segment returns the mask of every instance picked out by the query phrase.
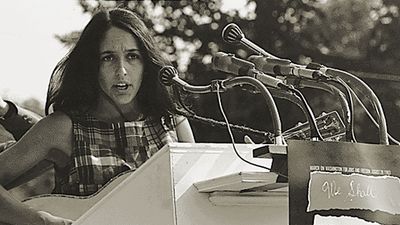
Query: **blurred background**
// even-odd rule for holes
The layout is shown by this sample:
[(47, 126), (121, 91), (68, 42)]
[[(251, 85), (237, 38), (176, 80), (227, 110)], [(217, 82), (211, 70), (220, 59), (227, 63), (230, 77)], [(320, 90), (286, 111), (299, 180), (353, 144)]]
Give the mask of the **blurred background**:
[[(389, 133), (400, 138), (400, 56), (400, 21), (399, 14), (400, 0), (269, 0), (153, 1), (149, 0), (135, 1), (45, 0), (38, 1), (20, 0), (17, 5), (11, 1), (2, 2), (0, 41), (1, 56), (0, 81), (0, 94), (3, 98), (12, 100), (43, 115), (43, 109), (48, 82), (52, 69), (78, 37), (80, 31), (88, 21), (95, 10), (100, 7), (113, 7), (121, 4), (132, 9), (143, 18), (166, 55), (180, 71), (180, 77), (189, 83), (195, 85), (207, 85), (214, 79), (223, 79), (230, 75), (212, 70), (211, 61), (213, 54), (220, 51), (234, 53), (237, 57), (245, 59), (253, 53), (242, 46), (225, 43), (220, 36), (225, 25), (233, 22), (240, 26), (247, 38), (251, 40), (271, 54), (299, 64), (314, 62), (351, 72), (367, 83), (375, 92), (382, 103), (388, 124)], [(265, 102), (259, 94), (243, 91), (239, 86), (222, 94), (223, 105), (228, 118), (232, 123), (263, 131), (272, 131), (271, 120)], [(186, 102), (195, 113), (202, 116), (222, 121), (215, 93), (198, 95), (188, 94)], [(340, 105), (337, 99), (326, 93), (311, 89), (303, 89), (304, 93), (315, 114), (319, 115), (323, 112), (340, 111)], [(379, 143), (378, 130), (368, 118), (363, 110), (356, 106), (355, 115), (355, 132), (358, 142)], [(195, 121), (191, 121), (197, 142), (231, 142), (226, 129)], [(293, 127), (300, 121), (307, 121), (299, 108), (287, 101), (276, 99), (282, 122), (283, 130)], [(243, 132), (235, 132), (236, 142), (243, 142)]]

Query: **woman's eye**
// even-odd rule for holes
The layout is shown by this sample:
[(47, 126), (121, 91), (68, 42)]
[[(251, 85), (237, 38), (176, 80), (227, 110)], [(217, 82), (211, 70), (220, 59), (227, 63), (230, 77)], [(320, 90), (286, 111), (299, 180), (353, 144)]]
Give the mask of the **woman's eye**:
[(140, 55), (136, 53), (129, 53), (128, 55), (127, 53), (127, 58), (131, 60), (136, 59), (140, 59)]
[(109, 55), (105, 55), (107, 56), (104, 56), (100, 59), (103, 61), (112, 61), (113, 60), (113, 56)]

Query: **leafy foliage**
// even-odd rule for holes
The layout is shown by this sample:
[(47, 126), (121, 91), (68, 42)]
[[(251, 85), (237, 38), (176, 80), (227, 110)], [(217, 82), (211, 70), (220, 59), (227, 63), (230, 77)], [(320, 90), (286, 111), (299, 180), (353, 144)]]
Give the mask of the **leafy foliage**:
[[(399, 9), (400, 2), (395, 0), (250, 0), (240, 9), (224, 10), (224, 0), (204, 1), (197, 0), (167, 1), (153, 1), (149, 0), (137, 1), (100, 1), (78, 0), (84, 13), (93, 13), (99, 8), (113, 7), (120, 5), (131, 9), (142, 16), (146, 24), (152, 31), (161, 48), (181, 73), (182, 78), (193, 84), (209, 84), (211, 80), (230, 76), (212, 70), (211, 61), (213, 54), (219, 51), (235, 53), (238, 57), (245, 58), (254, 53), (241, 46), (233, 46), (222, 41), (221, 32), (226, 24), (233, 22), (241, 27), (246, 37), (273, 54), (302, 64), (306, 64), (313, 61), (345, 70), (391, 74), (397, 74), (400, 66), (398, 62), (400, 58)], [(268, 110), (260, 96), (237, 89), (224, 93), (222, 97), (228, 116), (232, 122), (265, 130), (271, 130), (269, 123)], [(388, 82), (384, 80), (366, 80), (374, 89), (380, 97), (388, 115), (388, 121), (395, 120), (395, 116), (399, 111), (399, 89), (395, 84), (389, 89), (385, 88)], [(211, 95), (191, 95), (191, 107), (198, 114), (221, 120), (215, 96)], [(329, 95), (311, 90), (304, 90), (316, 114), (323, 111), (338, 110), (338, 104)], [(229, 141), (221, 130), (193, 122), (197, 141), (210, 142), (224, 142)], [(284, 101), (277, 100), (284, 128), (288, 128), (304, 118), (298, 109)], [(376, 129), (368, 122), (361, 110), (357, 110), (357, 134), (362, 142), (376, 142)], [(76, 32), (71, 34), (58, 36), (60, 40), (66, 43), (71, 43), (78, 37)], [(400, 130), (397, 122), (388, 124), (391, 131)], [(399, 137), (400, 133), (393, 133)]]

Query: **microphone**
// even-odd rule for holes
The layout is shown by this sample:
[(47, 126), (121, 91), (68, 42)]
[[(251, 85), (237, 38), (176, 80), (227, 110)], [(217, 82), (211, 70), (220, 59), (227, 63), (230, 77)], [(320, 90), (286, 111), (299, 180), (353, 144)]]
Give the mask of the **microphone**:
[(232, 54), (228, 54), (223, 52), (217, 52), (212, 59), (212, 62), (214, 69), (232, 74), (237, 75), (244, 75), (253, 77), (260, 81), (264, 84), (275, 88), (282, 89), (286, 89), (289, 87), (281, 80), (265, 74), (262, 72), (256, 69), (255, 64), (245, 60), (237, 58)]
[(159, 78), (161, 83), (166, 86), (170, 86), (175, 83), (176, 84), (177, 84), (180, 86), (187, 86), (188, 84), (184, 81), (179, 78), (177, 69), (172, 66), (165, 66), (161, 68), (159, 72)]
[[(257, 82), (261, 82), (261, 85), (266, 85), (272, 87), (289, 92), (293, 92), (293, 94), (300, 98), (304, 106), (304, 111), (307, 112), (306, 116), (309, 121), (311, 128), (311, 135), (313, 139), (319, 140), (323, 140), (323, 139), (318, 129), (314, 115), (312, 111), (304, 97), (301, 92), (288, 85), (284, 84), (282, 80), (276, 78), (266, 74), (256, 69), (254, 64), (248, 61), (242, 59), (236, 58), (233, 54), (229, 54), (221, 52), (217, 52), (212, 59), (212, 63), (215, 69), (225, 72), (237, 75), (248, 75), (243, 77), (254, 79), (255, 78)], [(270, 95), (269, 91), (263, 86), (264, 90), (263, 91), (265, 95)], [(266, 99), (270, 97), (267, 96)], [(262, 88), (259, 89), (262, 90)]]
[[(262, 82), (252, 77), (247, 76), (237, 77), (230, 79), (219, 81), (221, 80), (216, 80), (212, 81), (210, 85), (204, 86), (194, 86), (190, 85), (178, 77), (178, 71), (174, 67), (170, 66), (164, 66), (159, 72), (159, 79), (161, 84), (169, 86), (174, 84), (178, 85), (187, 91), (194, 93), (199, 93), (220, 92), (238, 85), (247, 84), (251, 85), (259, 89), (259, 90), (266, 101), (269, 107), (268, 108), (271, 114), (272, 119), (272, 123), (274, 130), (274, 139), (276, 145), (283, 145), (283, 141), (281, 125), (280, 117), (275, 103), (269, 91)], [(226, 60), (225, 57), (221, 59)]]
[(239, 26), (234, 23), (229, 23), (231, 24), (226, 25), (222, 32), (222, 37), (225, 42), (230, 43), (236, 44), (240, 43), (256, 53), (264, 56), (267, 57), (277, 58), (277, 57), (267, 52), (246, 38)]
[(193, 93), (208, 93), (212, 91), (212, 87), (210, 85), (204, 86), (195, 86), (191, 85), (179, 78), (177, 69), (172, 66), (165, 66), (160, 69), (159, 73), (159, 77), (160, 83), (161, 83), (166, 86), (170, 86), (174, 84), (177, 85), (182, 88), (186, 91)]
[(260, 70), (265, 73), (270, 74), (277, 76), (295, 76), (300, 78), (315, 79), (325, 79), (330, 78), (320, 71), (319, 70), (309, 69), (293, 63), (290, 60), (286, 59), (271, 58), (257, 55), (253, 55), (249, 57), (248, 56), (248, 60), (254, 63), (256, 68)]

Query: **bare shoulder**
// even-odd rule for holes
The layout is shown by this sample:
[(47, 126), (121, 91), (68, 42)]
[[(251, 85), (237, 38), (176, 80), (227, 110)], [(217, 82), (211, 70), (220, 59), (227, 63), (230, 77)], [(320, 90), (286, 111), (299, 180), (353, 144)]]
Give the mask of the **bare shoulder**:
[(72, 124), (72, 122), (69, 116), (66, 114), (62, 112), (55, 112), (51, 114), (50, 114), (40, 121), (45, 121), (51, 125), (58, 125), (71, 126)]
[[(55, 112), (45, 117), (32, 127), (25, 136), (32, 140), (36, 140), (41, 142), (42, 144), (45, 143), (49, 144), (49, 147), (53, 147), (57, 148), (65, 144), (70, 142), (72, 133), (72, 122), (69, 116), (64, 113), (60, 112)], [(51, 146), (55, 144), (57, 146)]]

